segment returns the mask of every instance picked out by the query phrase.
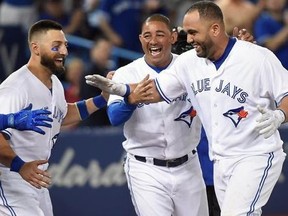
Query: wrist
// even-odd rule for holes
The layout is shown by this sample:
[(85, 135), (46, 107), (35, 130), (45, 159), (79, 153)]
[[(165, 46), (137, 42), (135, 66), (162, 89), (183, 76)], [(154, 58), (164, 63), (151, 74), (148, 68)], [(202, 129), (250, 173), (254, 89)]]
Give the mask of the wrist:
[(130, 86), (127, 84), (125, 84), (126, 88), (126, 91), (123, 97), (128, 97), (130, 94)]
[(87, 107), (86, 102), (87, 101), (84, 100), (76, 102), (76, 107), (78, 108), (79, 114), (81, 119), (83, 120), (89, 117), (89, 113)]
[(10, 170), (10, 171), (19, 172), (22, 167), (25, 163), (20, 157), (16, 155), (13, 159), (11, 163)]
[(14, 114), (7, 114), (7, 116), (6, 114), (4, 118), (5, 120), (4, 125), (5, 123), (7, 127), (5, 128), (10, 127), (8, 128), (13, 128), (14, 126)]
[(126, 107), (133, 110), (136, 109), (137, 105), (138, 104), (133, 104), (129, 102), (128, 97), (124, 97), (124, 103)]
[(10, 114), (4, 115), (6, 114), (1, 114), (3, 115), (0, 115), (1, 116), (1, 120), (0, 125), (1, 123), (0, 127), (2, 131), (3, 128), (3, 130), (12, 126), (9, 126), (12, 124), (10, 123), (15, 121), (11, 121), (11, 116), (12, 116), (14, 120), (14, 116)]
[(98, 95), (100, 96), (93, 97), (93, 102), (96, 107), (100, 109), (106, 106), (107, 105), (107, 101), (105, 99), (102, 95)]
[(132, 105), (136, 105), (137, 103), (134, 97), (133, 96), (133, 91), (129, 96), (125, 97), (124, 98), (125, 103)]
[(280, 109), (276, 109), (277, 112), (278, 110), (278, 115), (277, 115), (281, 123), (281, 124), (285, 122), (286, 120), (286, 112), (285, 114), (284, 110)]

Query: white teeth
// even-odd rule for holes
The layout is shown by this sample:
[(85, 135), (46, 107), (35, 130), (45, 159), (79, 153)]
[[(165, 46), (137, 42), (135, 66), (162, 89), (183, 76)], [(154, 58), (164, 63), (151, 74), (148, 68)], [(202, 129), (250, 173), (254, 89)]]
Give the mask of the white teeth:
[(150, 51), (153, 57), (154, 56), (155, 56), (161, 52), (161, 48), (152, 47), (151, 49), (150, 47)]

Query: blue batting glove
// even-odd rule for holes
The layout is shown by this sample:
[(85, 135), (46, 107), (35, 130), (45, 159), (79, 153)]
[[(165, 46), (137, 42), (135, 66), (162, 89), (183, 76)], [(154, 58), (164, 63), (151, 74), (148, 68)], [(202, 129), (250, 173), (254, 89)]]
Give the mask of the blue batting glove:
[(41, 126), (51, 128), (52, 126), (47, 122), (53, 122), (52, 118), (48, 117), (51, 113), (50, 111), (41, 109), (36, 110), (32, 110), (32, 105), (30, 102), (29, 106), (22, 110), (16, 113), (12, 114), (8, 114), (8, 127), (9, 127), (22, 131), (26, 130), (30, 130), (34, 131), (43, 135), (46, 133), (41, 129), (37, 126)]

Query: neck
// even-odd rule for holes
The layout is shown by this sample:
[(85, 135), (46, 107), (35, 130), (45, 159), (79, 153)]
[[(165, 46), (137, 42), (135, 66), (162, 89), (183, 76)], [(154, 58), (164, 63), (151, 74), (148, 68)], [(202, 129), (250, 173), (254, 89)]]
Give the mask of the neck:
[(220, 39), (219, 37), (219, 40), (214, 43), (214, 49), (213, 49), (211, 54), (208, 58), (209, 60), (214, 61), (218, 60), (223, 54), (224, 53), (229, 41), (229, 36), (227, 34), (223, 35)]
[(170, 52), (169, 57), (164, 58), (164, 60), (160, 62), (156, 62), (156, 63), (152, 61), (148, 61), (150, 60), (148, 59), (144, 56), (144, 58), (147, 64), (153, 67), (158, 68), (166, 68), (171, 62), (173, 58), (173, 56)]
[(32, 63), (34, 62), (30, 59), (28, 63), (27, 62), (27, 66), (30, 72), (36, 77), (49, 89), (53, 88), (52, 87), (52, 83), (51, 78), (52, 73), (46, 68), (41, 65), (40, 63), (38, 64)]

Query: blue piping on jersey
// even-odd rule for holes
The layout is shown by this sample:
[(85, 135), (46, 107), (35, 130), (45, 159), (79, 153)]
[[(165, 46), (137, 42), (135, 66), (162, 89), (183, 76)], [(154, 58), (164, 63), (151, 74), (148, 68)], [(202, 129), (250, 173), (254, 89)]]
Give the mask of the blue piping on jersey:
[(155, 82), (156, 88), (158, 91), (158, 92), (160, 95), (168, 104), (171, 103), (171, 100), (167, 97), (165, 95), (161, 89), (161, 88), (157, 79), (156, 77)]
[(153, 70), (159, 74), (161, 72), (167, 68), (170, 64), (170, 63), (165, 67), (158, 67), (152, 66), (150, 65), (146, 62), (149, 67), (153, 69)]
[(0, 182), (0, 196), (3, 202), (3, 205), (10, 211), (11, 215), (12, 216), (17, 216), (15, 212), (12, 207), (8, 204), (7, 199), (5, 197), (4, 192), (1, 181)]
[(212, 61), (216, 68), (218, 70), (222, 64), (226, 59), (233, 47), (236, 42), (236, 38), (234, 38), (230, 37), (226, 48), (225, 49), (225, 50), (221, 57), (215, 61)]
[(116, 126), (121, 125), (121, 124), (126, 122), (130, 118), (137, 106), (136, 105), (128, 104), (128, 103), (124, 101), (128, 99), (126, 98), (125, 97), (123, 102), (123, 100), (116, 101), (110, 104), (107, 109), (108, 118), (109, 118), (111, 125)]
[(173, 55), (171, 55), (171, 60), (167, 66), (163, 67), (158, 67), (150, 65), (147, 63), (145, 57), (144, 59), (147, 65), (151, 68), (156, 72), (159, 74), (161, 72), (167, 68), (171, 63), (173, 59)]
[(260, 181), (258, 189), (253, 201), (252, 201), (249, 212), (248, 211), (247, 216), (253, 215), (252, 214), (255, 210), (255, 206), (257, 201), (258, 201), (259, 198), (264, 185), (266, 179), (268, 175), (268, 171), (269, 171), (272, 165), (272, 161), (274, 158), (274, 153), (272, 152), (273, 153), (269, 153), (269, 157), (267, 163), (267, 165), (264, 171), (261, 181)]

